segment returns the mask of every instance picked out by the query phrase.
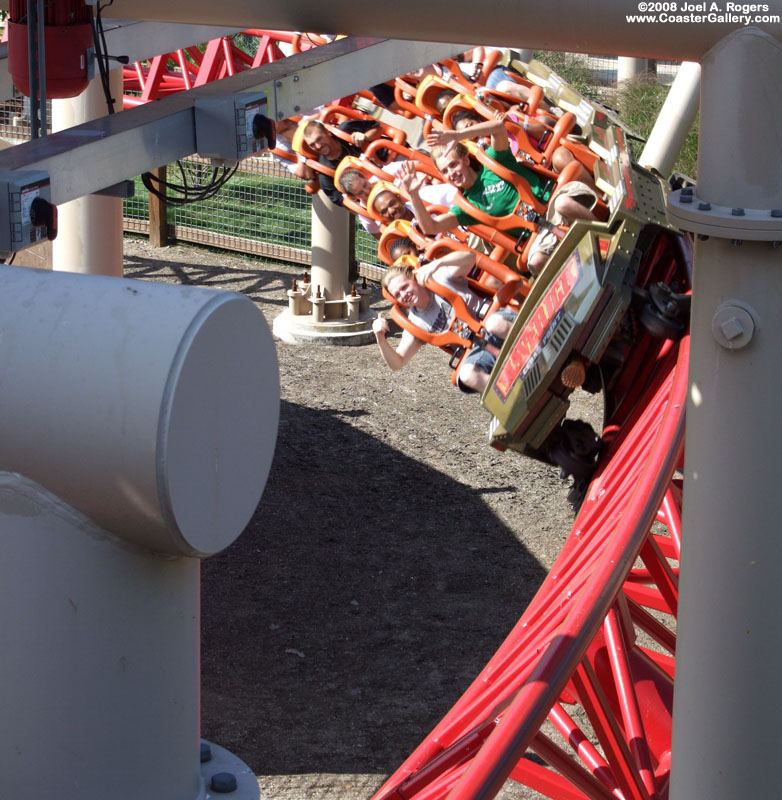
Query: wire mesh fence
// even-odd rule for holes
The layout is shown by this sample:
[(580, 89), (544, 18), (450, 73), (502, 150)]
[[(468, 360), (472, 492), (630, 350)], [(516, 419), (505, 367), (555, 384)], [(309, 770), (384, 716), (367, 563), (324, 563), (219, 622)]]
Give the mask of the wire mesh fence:
[[(168, 234), (170, 238), (285, 261), (309, 264), (311, 247), (311, 199), (301, 182), (267, 155), (243, 161), (232, 178), (214, 197), (187, 205), (169, 205), (167, 211)], [(124, 206), (125, 227), (127, 231), (142, 233), (148, 232), (149, 196), (140, 179), (136, 179), (136, 195), (126, 200)], [(207, 178), (208, 164), (192, 157), (168, 168), (168, 180), (174, 184), (186, 180), (195, 185)], [(376, 241), (359, 227), (356, 231), (356, 256), (358, 261), (376, 261)]]
[[(618, 81), (619, 73), (619, 58), (615, 56), (595, 55), (583, 55), (573, 54), (574, 58), (581, 60), (594, 78), (595, 86), (602, 87), (614, 87)], [(667, 86), (672, 83), (678, 71), (681, 62), (665, 60), (656, 60), (648, 59), (646, 63), (646, 71), (655, 76), (660, 84)]]

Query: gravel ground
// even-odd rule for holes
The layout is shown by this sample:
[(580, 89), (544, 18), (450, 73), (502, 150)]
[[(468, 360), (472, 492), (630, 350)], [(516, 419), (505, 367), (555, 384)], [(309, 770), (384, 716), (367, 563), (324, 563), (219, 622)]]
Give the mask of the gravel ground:
[[(366, 798), (405, 759), (466, 688), (516, 622), (559, 551), (573, 521), (565, 484), (553, 468), (487, 447), (488, 414), (474, 397), (463, 396), (450, 385), (446, 356), (436, 348), (424, 347), (403, 372), (390, 373), (374, 346), (346, 347), (277, 344), (281, 384), (281, 419), (274, 462), (261, 502), (242, 536), (226, 551), (204, 562), (202, 573), (202, 735), (243, 759), (258, 776), (262, 797), (271, 800), (337, 797)], [(257, 303), (269, 322), (287, 306), (285, 291), (302, 268), (242, 259), (227, 254), (182, 246), (154, 249), (143, 239), (126, 239), (126, 276), (240, 291)], [(503, 790), (504, 798), (537, 796), (517, 788)], [(388, 307), (377, 290), (373, 308)]]

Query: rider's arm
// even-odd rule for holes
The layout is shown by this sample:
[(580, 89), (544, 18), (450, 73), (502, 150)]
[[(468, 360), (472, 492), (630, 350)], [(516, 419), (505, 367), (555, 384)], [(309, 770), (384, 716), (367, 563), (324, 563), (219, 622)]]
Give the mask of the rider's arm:
[(387, 320), (379, 314), (373, 322), (373, 330), (383, 359), (392, 371), (398, 371), (402, 369), (422, 346), (423, 341), (415, 337), (407, 331), (403, 331), (400, 343), (396, 350), (388, 343), (385, 337), (389, 329)]
[(432, 146), (439, 144), (446, 144), (466, 139), (474, 139), (486, 136), (491, 136), (491, 146), (495, 151), (509, 150), (510, 144), (507, 131), (503, 122), (499, 118), (482, 122), (458, 131), (452, 130), (432, 131), (427, 138), (427, 145)]
[(445, 269), (450, 278), (467, 277), (476, 264), (476, 256), (474, 252), (466, 250), (464, 251), (453, 251), (418, 268), (415, 273), (416, 280), (420, 285), (425, 285), (427, 280), (439, 269)]

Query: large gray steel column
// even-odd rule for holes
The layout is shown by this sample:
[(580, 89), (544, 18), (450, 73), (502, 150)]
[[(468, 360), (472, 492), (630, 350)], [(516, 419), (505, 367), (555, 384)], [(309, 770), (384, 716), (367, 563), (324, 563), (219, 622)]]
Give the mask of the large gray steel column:
[(230, 770), (233, 779), (218, 778), (219, 788), (236, 781), (235, 800), (258, 800), (258, 784), (250, 769), (215, 745), (210, 762), (199, 763), (199, 560), (230, 546), (253, 515), (268, 474), (275, 444), (279, 408), (279, 381), (274, 344), (261, 312), (243, 295), (206, 289), (5, 266), (0, 297), (0, 373), (3, 383), (0, 422), (0, 669), (0, 797), (50, 800), (207, 800), (217, 776)]
[(746, 27), (716, 44), (702, 59), (701, 126), (697, 193), (688, 201), (677, 194), (668, 202), (671, 220), (709, 239), (698, 241), (695, 248), (690, 387), (688, 400), (685, 478), (684, 539), (681, 563), (671, 798), (720, 800), (778, 797), (782, 737), (777, 690), (782, 659), (782, 581), (778, 570), (782, 560), (782, 489), (776, 464), (782, 449), (782, 429), (778, 417), (782, 389), (779, 351), (782, 332), (782, 213), (782, 83), (782, 44), (759, 30)]

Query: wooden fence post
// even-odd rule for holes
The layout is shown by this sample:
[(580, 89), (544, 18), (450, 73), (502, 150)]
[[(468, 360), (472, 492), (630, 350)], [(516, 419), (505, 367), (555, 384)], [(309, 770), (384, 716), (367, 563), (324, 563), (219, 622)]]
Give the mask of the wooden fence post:
[[(149, 197), (149, 244), (154, 247), (165, 247), (168, 243), (167, 203), (164, 197), (159, 197), (150, 192)], [(165, 195), (164, 184), (167, 178), (167, 165), (150, 171), (154, 177), (157, 184), (161, 188), (161, 193)]]

